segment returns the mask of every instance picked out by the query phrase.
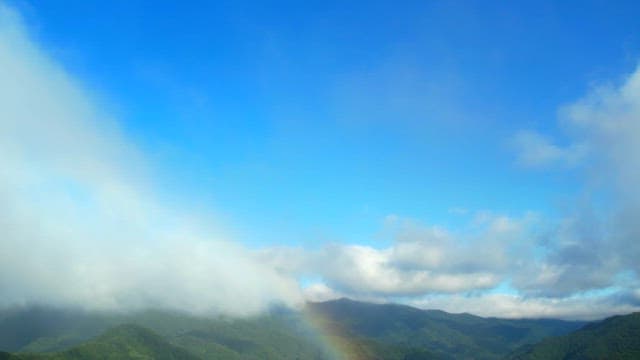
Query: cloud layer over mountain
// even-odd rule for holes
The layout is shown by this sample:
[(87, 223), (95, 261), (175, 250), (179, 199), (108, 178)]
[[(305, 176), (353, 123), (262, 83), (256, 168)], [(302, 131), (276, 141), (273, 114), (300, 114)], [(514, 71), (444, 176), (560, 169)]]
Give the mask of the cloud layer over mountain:
[(0, 228), (3, 237), (0, 243), (0, 306), (35, 303), (105, 309), (131, 309), (150, 306), (179, 309), (201, 313), (248, 314), (263, 310), (272, 303), (296, 304), (301, 300), (296, 282), (255, 261), (250, 251), (231, 241), (219, 229), (204, 227), (195, 216), (171, 210), (153, 195), (152, 183), (145, 174), (143, 157), (118, 129), (117, 123), (101, 112), (91, 94), (53, 62), (29, 39), (18, 15), (6, 6), (0, 5)]

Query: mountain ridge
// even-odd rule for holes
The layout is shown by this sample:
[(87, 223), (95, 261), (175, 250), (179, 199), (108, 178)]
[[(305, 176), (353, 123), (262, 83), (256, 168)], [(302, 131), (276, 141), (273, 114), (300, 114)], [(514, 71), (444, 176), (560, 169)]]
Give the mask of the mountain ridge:
[(586, 325), (580, 329), (565, 335), (546, 339), (536, 344), (524, 346), (508, 356), (507, 360), (547, 360), (562, 359), (566, 360), (591, 359), (640, 359), (640, 311), (626, 315), (617, 315)]
[[(324, 337), (344, 346), (338, 350), (351, 355), (347, 359), (462, 359), (467, 358), (488, 359), (500, 359), (524, 345), (536, 343), (547, 337), (567, 334), (587, 323), (547, 319), (510, 319), (486, 318), (466, 313), (454, 314), (435, 309), (422, 309), (395, 303), (375, 304), (344, 298), (323, 302), (309, 302), (301, 311), (277, 307), (262, 315), (241, 319), (217, 317), (208, 318), (168, 311), (152, 310), (123, 314), (38, 308), (0, 312), (0, 350), (16, 353), (60, 353), (93, 340), (109, 330), (123, 324), (135, 324), (156, 333), (171, 345), (187, 350), (191, 354), (200, 358), (247, 359), (274, 359), (299, 358), (320, 360), (333, 359), (320, 338)], [(315, 320), (316, 329), (310, 328), (310, 319)], [(15, 334), (5, 338), (1, 334)]]

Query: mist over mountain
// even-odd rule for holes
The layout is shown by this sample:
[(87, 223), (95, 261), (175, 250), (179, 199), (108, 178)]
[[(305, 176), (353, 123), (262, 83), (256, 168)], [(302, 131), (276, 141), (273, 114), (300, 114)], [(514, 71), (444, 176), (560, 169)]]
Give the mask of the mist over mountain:
[(4, 234), (0, 246), (0, 269), (1, 307), (32, 303), (60, 306), (80, 306), (90, 309), (117, 310), (159, 307), (201, 313), (224, 313), (240, 315), (259, 312), (273, 303), (301, 303), (300, 292), (294, 280), (260, 263), (248, 249), (228, 238), (213, 218), (199, 219), (199, 215), (172, 208), (154, 193), (151, 178), (143, 157), (123, 134), (121, 126), (95, 106), (92, 92), (70, 76), (29, 39), (23, 22), (18, 13), (4, 3), (0, 3), (0, 158), (3, 165), (0, 170), (0, 231)]

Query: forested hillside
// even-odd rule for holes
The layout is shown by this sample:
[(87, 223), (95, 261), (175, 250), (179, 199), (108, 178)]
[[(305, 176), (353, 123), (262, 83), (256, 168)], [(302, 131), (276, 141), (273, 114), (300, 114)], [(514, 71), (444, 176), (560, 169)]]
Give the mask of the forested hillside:
[(164, 355), (181, 354), (203, 359), (322, 359), (346, 358), (359, 360), (372, 359), (500, 359), (523, 344), (531, 344), (549, 336), (562, 335), (581, 327), (584, 323), (553, 320), (509, 320), (480, 317), (468, 314), (454, 314), (433, 310), (421, 310), (407, 306), (373, 304), (342, 299), (321, 303), (310, 303), (301, 312), (275, 307), (270, 313), (243, 319), (233, 319), (222, 317), (207, 318), (166, 311), (148, 311), (124, 314), (90, 312), (42, 308), (16, 309), (0, 313), (0, 350), (17, 354), (22, 358), (41, 356), (69, 359), (94, 358), (91, 354), (133, 354), (131, 358), (155, 358), (154, 351), (161, 349)]
[(550, 338), (537, 344), (524, 347), (508, 358), (512, 360), (548, 360), (561, 359), (565, 360), (592, 359), (640, 359), (640, 313), (635, 313), (623, 316), (615, 316), (596, 323), (590, 324), (568, 335)]

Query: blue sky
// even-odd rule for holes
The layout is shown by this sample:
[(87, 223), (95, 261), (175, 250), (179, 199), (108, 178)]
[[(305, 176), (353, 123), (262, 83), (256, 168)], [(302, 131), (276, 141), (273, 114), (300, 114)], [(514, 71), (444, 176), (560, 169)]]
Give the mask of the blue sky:
[(160, 187), (175, 201), (196, 202), (224, 213), (250, 243), (303, 243), (324, 239), (367, 242), (379, 231), (381, 217), (398, 214), (437, 223), (457, 221), (448, 209), (461, 208), (517, 213), (528, 210), (547, 211), (556, 198), (577, 187), (568, 174), (523, 172), (514, 166), (507, 139), (519, 128), (556, 132), (556, 108), (583, 95), (592, 82), (615, 79), (635, 66), (640, 38), (637, 3), (572, 2), (356, 2), (274, 3), (236, 2), (196, 3), (121, 1), (111, 2), (69, 1), (62, 10), (57, 2), (14, 2), (24, 13), (38, 40), (56, 60), (85, 83), (117, 113), (125, 130), (153, 161)]
[[(640, 54), (640, 5), (634, 1), (524, 2), (483, 1), (351, 2), (271, 2), (69, 1), (65, 2), (14, 0), (7, 3), (20, 15), (31, 43), (79, 85), (88, 99), (116, 122), (128, 144), (139, 152), (152, 179), (148, 184), (167, 207), (196, 210), (205, 218), (221, 222), (237, 241), (250, 249), (287, 248), (324, 253), (326, 244), (397, 250), (398, 239), (431, 227), (444, 229), (457, 239), (441, 241), (454, 247), (486, 240), (494, 223), (502, 219), (527, 224), (532, 217), (544, 219), (534, 232), (560, 236), (555, 226), (562, 223), (586, 201), (593, 213), (608, 212), (598, 199), (609, 191), (591, 192), (596, 160), (579, 156), (582, 143), (594, 144), (562, 117), (563, 108), (579, 103), (602, 86), (622, 87), (636, 68)], [(331, 291), (368, 298), (408, 297), (417, 304), (427, 295), (449, 287), (418, 291), (354, 290), (326, 272), (305, 269), (302, 276), (324, 279)], [(562, 258), (563, 246), (551, 247), (537, 239), (531, 257)], [(479, 289), (503, 289), (517, 275), (507, 274)], [(598, 283), (575, 291), (599, 289), (628, 288), (615, 282)], [(543, 165), (527, 163), (525, 151), (534, 157), (544, 153)], [(522, 285), (509, 293), (526, 294), (528, 286)], [(466, 294), (466, 287), (444, 293)], [(631, 271), (626, 264), (612, 273)]]

